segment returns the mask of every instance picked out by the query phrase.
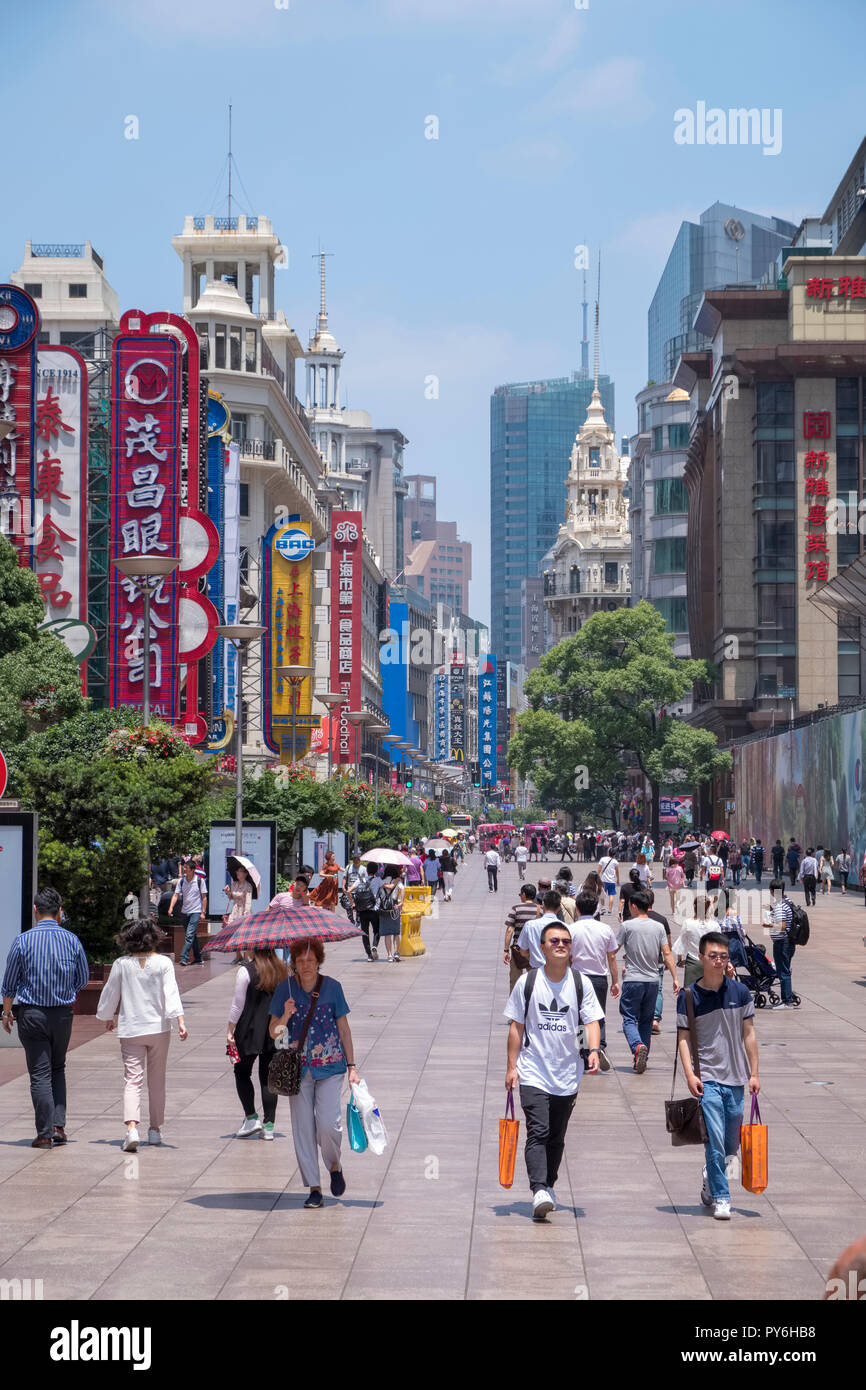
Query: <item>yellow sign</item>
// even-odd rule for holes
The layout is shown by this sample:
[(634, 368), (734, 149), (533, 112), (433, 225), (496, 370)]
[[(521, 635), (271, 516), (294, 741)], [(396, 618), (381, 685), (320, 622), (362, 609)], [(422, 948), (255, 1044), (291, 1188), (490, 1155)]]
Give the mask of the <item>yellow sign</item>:
[(269, 745), (286, 764), (292, 762), (293, 730), (295, 759), (303, 757), (309, 749), (311, 727), (312, 675), (292, 677), (290, 673), (280, 672), (279, 666), (313, 666), (312, 627), (312, 553), (314, 546), (309, 525), (299, 520), (273, 526), (266, 539), (266, 611), (268, 616), (265, 683), (266, 688), (265, 735)]

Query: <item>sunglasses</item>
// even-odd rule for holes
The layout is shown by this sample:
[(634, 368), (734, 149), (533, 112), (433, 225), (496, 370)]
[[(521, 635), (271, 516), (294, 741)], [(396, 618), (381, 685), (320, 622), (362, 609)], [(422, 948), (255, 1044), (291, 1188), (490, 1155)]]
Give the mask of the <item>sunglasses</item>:
[(562, 946), (571, 947), (571, 938), (559, 938), (561, 937), (553, 938), (547, 937), (545, 942), (549, 945), (554, 946)]
[(712, 953), (707, 953), (707, 960), (726, 963), (730, 958), (728, 954)]

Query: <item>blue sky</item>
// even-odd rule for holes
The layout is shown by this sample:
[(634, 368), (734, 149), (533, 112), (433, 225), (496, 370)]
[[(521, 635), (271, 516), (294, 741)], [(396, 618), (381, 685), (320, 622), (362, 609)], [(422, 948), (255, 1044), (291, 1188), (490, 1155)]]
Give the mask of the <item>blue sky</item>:
[[(489, 617), (489, 394), (501, 382), (568, 373), (579, 365), (581, 277), (572, 264), (577, 243), (603, 248), (601, 368), (616, 379), (618, 435), (634, 430), (634, 395), (646, 382), (646, 310), (679, 224), (717, 199), (792, 219), (822, 212), (864, 133), (862, 63), (866, 10), (859, 0), (779, 0), (688, 6), (669, 0), (591, 0), (579, 11), (572, 0), (289, 0), (285, 10), (267, 0), (48, 0), (4, 8), (4, 99), (7, 116), (0, 237), (0, 270), (8, 274), (20, 264), (26, 239), (93, 242), (124, 307), (181, 308), (181, 265), (169, 243), (186, 215), (225, 211), (225, 187), (215, 197), (225, 156), (227, 103), (233, 103), (240, 210), (268, 215), (290, 253), (290, 268), (277, 276), (277, 301), (305, 343), (317, 311), (316, 249), (328, 249), (330, 324), (346, 353), (343, 371), (350, 407), (370, 410), (377, 425), (399, 427), (410, 439), (405, 469), (438, 474), (442, 519), (456, 519), (474, 551), (473, 614)], [(776, 158), (755, 147), (684, 147), (673, 143), (675, 109), (707, 105), (782, 108), (784, 146)], [(124, 117), (139, 116), (140, 140), (124, 139)], [(425, 399), (425, 377), (439, 376), (439, 399)], [(424, 139), (427, 116), (438, 116), (439, 140)]]

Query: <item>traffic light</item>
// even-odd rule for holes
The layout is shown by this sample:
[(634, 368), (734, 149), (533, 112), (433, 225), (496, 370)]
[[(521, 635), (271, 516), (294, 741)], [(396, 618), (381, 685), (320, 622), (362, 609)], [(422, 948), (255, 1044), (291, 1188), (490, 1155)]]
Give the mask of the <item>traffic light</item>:
[(412, 786), (412, 782), (411, 778), (407, 778), (404, 785), (407, 789), (411, 789)]

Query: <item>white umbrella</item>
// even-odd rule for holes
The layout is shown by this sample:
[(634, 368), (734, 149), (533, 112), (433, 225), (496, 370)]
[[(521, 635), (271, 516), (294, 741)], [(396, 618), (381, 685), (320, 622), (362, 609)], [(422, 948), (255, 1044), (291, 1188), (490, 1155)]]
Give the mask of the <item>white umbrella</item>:
[(399, 851), (386, 848), (377, 848), (361, 854), (362, 862), (369, 861), (406, 867), (411, 864), (410, 858)]
[(452, 848), (451, 841), (443, 839), (430, 839), (425, 842), (425, 849), (430, 850), (439, 851)]
[(259, 872), (252, 860), (244, 856), (235, 854), (227, 856), (227, 867), (233, 879), (236, 879), (238, 867), (244, 867), (252, 884), (252, 898), (257, 899), (261, 886), (261, 877)]

